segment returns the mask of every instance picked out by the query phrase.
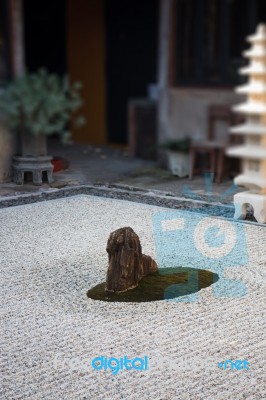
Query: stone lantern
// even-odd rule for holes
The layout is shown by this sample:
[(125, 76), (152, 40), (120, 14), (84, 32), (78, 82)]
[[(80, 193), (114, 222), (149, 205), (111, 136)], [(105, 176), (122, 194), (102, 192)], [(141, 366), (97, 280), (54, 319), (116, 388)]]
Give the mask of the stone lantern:
[(250, 49), (243, 53), (244, 57), (249, 58), (249, 64), (238, 72), (242, 75), (247, 76), (248, 80), (246, 84), (236, 88), (236, 92), (242, 94), (246, 95), (246, 102), (233, 107), (233, 111), (241, 114), (245, 116), (245, 123), (230, 128), (230, 133), (236, 135), (243, 135), (245, 144), (227, 149), (227, 155), (240, 158), (242, 159), (242, 174), (236, 177), (234, 181), (237, 185), (246, 187), (248, 191), (237, 193), (234, 197), (235, 213), (234, 218), (245, 218), (248, 205), (252, 205), (254, 212), (254, 216), (259, 223), (266, 223), (266, 24), (259, 24), (254, 35), (248, 36), (247, 40), (251, 45)]

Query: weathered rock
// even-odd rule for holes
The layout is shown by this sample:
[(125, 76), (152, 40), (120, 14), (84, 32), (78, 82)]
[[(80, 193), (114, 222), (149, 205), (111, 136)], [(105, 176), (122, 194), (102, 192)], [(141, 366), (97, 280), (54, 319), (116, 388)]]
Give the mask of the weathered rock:
[(108, 240), (106, 249), (109, 257), (109, 264), (107, 272), (105, 291), (112, 293), (121, 293), (134, 288), (137, 287), (139, 282), (142, 277), (155, 272), (158, 270), (156, 262), (149, 256), (143, 255), (139, 237), (130, 227), (123, 227), (111, 233)]
[(155, 272), (158, 270), (157, 264), (150, 256), (146, 255), (142, 255), (141, 275), (142, 277)]

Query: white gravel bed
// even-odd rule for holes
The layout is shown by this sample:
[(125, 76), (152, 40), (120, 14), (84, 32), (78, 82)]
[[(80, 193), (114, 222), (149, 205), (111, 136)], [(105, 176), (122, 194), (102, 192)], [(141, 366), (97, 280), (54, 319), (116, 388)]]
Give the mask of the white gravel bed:
[[(120, 227), (131, 226), (140, 237), (144, 253), (157, 259), (152, 219), (155, 214), (166, 209), (154, 206), (84, 195), (9, 208), (0, 210), (1, 336), (0, 398), (6, 400), (30, 399), (39, 400), (120, 399), (137, 400), (178, 399), (185, 400), (244, 399), (261, 400), (266, 398), (266, 319), (265, 315), (266, 241), (265, 227), (243, 224), (247, 241), (248, 265), (225, 269), (226, 278), (238, 279), (246, 285), (247, 295), (240, 297), (214, 297), (213, 285), (200, 291), (198, 302), (185, 302), (161, 301), (146, 303), (107, 303), (88, 299), (86, 293), (88, 289), (105, 280), (107, 265), (106, 243), (110, 232)], [(119, 358), (126, 355), (130, 358), (149, 356), (149, 369), (144, 371), (122, 370), (115, 374), (108, 370), (97, 371), (92, 369), (91, 360), (100, 355)], [(250, 370), (220, 369), (217, 364), (228, 359), (249, 361)]]

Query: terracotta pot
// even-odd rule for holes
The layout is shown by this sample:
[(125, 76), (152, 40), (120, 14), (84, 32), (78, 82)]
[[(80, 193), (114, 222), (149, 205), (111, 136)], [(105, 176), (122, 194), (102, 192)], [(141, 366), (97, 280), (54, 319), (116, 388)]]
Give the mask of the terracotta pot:
[(53, 172), (58, 172), (63, 170), (68, 169), (69, 165), (69, 161), (61, 157), (54, 157), (51, 162), (52, 162), (53, 166), (54, 167)]

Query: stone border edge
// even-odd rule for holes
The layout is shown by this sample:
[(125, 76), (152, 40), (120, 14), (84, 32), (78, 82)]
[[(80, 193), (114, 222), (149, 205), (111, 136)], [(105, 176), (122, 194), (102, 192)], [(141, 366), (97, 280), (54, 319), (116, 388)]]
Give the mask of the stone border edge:
[[(178, 197), (171, 193), (157, 190), (148, 190), (127, 185), (105, 184), (69, 186), (59, 189), (52, 189), (44, 190), (38, 193), (30, 193), (13, 196), (0, 197), (0, 209), (22, 205), (32, 204), (38, 202), (70, 197), (78, 195), (89, 195), (99, 197), (135, 202), (148, 205), (152, 205), (171, 209), (196, 210), (200, 208), (201, 212), (210, 216), (217, 217), (224, 217), (233, 221), (234, 210), (234, 206), (215, 202), (210, 203), (205, 201), (201, 201), (182, 197)], [(265, 225), (256, 222), (244, 220), (237, 220), (240, 222), (265, 227)]]
[(149, 190), (128, 186), (113, 185), (89, 185), (71, 186), (59, 189), (44, 190), (38, 193), (30, 193), (13, 196), (8, 196), (0, 198), (0, 209), (15, 206), (56, 199), (69, 197), (77, 195), (89, 195), (115, 199), (124, 200), (163, 207), (177, 209), (190, 208), (188, 209), (199, 208), (206, 209), (206, 213), (211, 208), (215, 207), (221, 210), (223, 215), (225, 214), (229, 216), (233, 213), (234, 207), (230, 205), (224, 205), (220, 203), (210, 203), (203, 201), (189, 199), (181, 197), (177, 197), (170, 193), (153, 190)]

